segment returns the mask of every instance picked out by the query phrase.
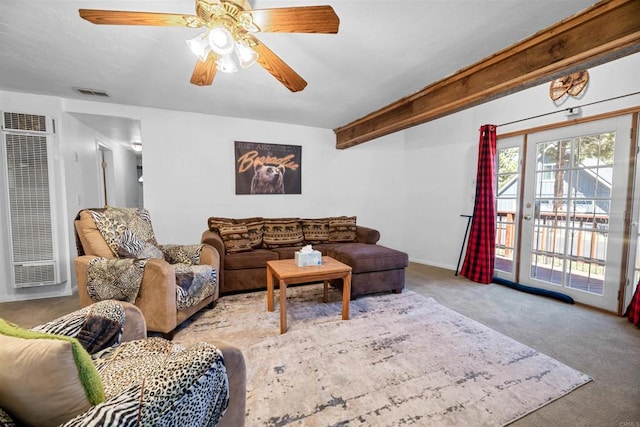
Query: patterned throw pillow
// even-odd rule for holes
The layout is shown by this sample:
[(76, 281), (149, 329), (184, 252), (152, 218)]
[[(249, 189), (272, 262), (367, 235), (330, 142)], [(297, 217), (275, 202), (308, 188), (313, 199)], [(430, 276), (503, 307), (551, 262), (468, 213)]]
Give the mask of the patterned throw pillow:
[(263, 247), (267, 248), (292, 247), (303, 246), (304, 236), (301, 221), (297, 218), (279, 218), (275, 219), (265, 219), (263, 241)]
[(210, 231), (215, 232), (219, 232), (220, 227), (223, 226), (233, 225), (234, 224), (234, 220), (230, 218), (218, 217), (211, 217), (209, 218), (208, 219), (208, 226)]
[(264, 219), (260, 217), (251, 218), (239, 219), (235, 220), (235, 224), (245, 225), (247, 229), (252, 248), (260, 248), (263, 242), (264, 226)]
[(322, 218), (318, 219), (301, 219), (304, 236), (305, 243), (309, 244), (313, 244), (326, 243), (329, 239), (329, 218)]
[(23, 329), (0, 319), (0, 394), (3, 408), (22, 424), (46, 427), (60, 425), (105, 400), (105, 394), (103, 384), (90, 356), (77, 339), (68, 337)]
[(219, 229), (219, 233), (223, 241), (226, 253), (235, 253), (248, 251), (252, 250), (247, 227), (244, 225), (222, 225)]
[(339, 217), (333, 217), (329, 219), (329, 242), (352, 242), (356, 241), (356, 216), (348, 217), (343, 216)]

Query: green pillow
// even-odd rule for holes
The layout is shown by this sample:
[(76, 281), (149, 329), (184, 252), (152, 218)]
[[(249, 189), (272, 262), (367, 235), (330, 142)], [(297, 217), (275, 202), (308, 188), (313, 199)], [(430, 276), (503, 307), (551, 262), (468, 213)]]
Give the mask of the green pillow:
[(65, 336), (43, 333), (21, 328), (0, 318), (0, 396), (0, 406), (19, 422), (27, 425), (48, 426), (59, 425), (84, 412), (91, 407), (105, 400), (104, 387), (90, 356), (77, 339)]

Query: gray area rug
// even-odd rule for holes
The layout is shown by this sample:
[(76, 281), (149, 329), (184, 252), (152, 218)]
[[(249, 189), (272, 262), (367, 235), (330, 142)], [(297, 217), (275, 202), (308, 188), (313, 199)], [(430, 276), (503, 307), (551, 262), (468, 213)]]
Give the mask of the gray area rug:
[(187, 343), (210, 339), (223, 339), (239, 346), (246, 356), (248, 375), (247, 426), (340, 426), (453, 425), (496, 426), (508, 424), (590, 381), (590, 377), (456, 312), (411, 291), (365, 297), (351, 302), (351, 320), (341, 321), (341, 293), (331, 289), (329, 303), (322, 304), (322, 284), (287, 289), (289, 332), (280, 336), (278, 294), (276, 290), (276, 312), (266, 312), (266, 292), (260, 292), (223, 297), (213, 310), (204, 311), (177, 331), (175, 340)]

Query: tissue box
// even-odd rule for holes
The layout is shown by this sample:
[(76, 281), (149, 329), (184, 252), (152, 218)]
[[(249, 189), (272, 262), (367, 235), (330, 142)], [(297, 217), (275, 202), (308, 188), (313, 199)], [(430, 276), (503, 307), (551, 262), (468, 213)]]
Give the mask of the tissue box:
[(316, 265), (322, 265), (322, 256), (320, 251), (314, 250), (313, 251), (304, 253), (297, 251), (295, 253), (295, 262), (298, 267), (302, 267)]

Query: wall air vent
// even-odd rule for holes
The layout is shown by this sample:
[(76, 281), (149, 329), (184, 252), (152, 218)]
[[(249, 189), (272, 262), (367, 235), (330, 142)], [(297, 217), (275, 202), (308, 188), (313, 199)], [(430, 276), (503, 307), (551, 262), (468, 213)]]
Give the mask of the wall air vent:
[(12, 279), (15, 288), (48, 285), (61, 283), (61, 271), (55, 241), (55, 218), (52, 200), (52, 178), (49, 147), (53, 135), (46, 132), (46, 124), (52, 122), (47, 117), (9, 112), (3, 112), (3, 131), (2, 160), (3, 180), (6, 186), (7, 202), (7, 212), (2, 212), (2, 216), (8, 219), (8, 225), (10, 233), (9, 250), (12, 266)]
[(3, 112), (4, 120), (4, 130), (11, 130), (35, 132), (40, 132), (47, 133), (46, 120), (46, 116), (8, 112)]
[(109, 94), (105, 91), (93, 89), (80, 88), (74, 87), (73, 90), (83, 95), (101, 97), (110, 97)]

